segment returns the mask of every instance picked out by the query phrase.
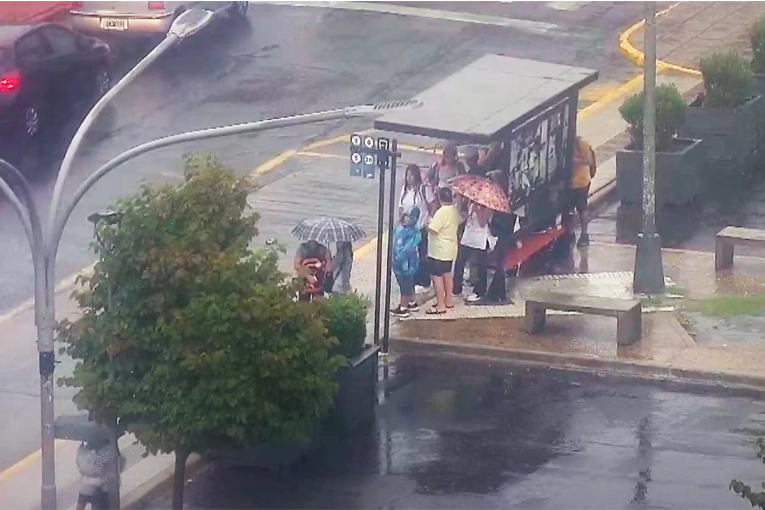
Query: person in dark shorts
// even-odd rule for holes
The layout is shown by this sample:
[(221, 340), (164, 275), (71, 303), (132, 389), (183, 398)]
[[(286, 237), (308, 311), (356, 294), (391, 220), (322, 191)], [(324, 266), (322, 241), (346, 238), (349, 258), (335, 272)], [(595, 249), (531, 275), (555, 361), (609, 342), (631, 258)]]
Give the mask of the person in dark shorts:
[(595, 174), (595, 157), (593, 149), (587, 141), (580, 136), (577, 136), (574, 149), (573, 170), (571, 182), (568, 192), (568, 212), (573, 215), (576, 211), (578, 215), (581, 228), (581, 233), (577, 245), (579, 247), (584, 247), (589, 245), (588, 227), (589, 220), (588, 209), (588, 201), (591, 182)]
[(453, 203), (452, 191), (448, 188), (440, 188), (439, 193), (439, 200), (442, 206), (435, 212), (428, 225), (428, 234), (429, 234), (427, 263), (435, 291), (436, 299), (436, 304), (425, 313), (430, 314), (444, 314), (448, 309), (453, 308), (453, 288), (454, 284), (452, 271), (452, 267), (458, 252), (458, 229), (460, 222), (460, 214), (458, 209)]

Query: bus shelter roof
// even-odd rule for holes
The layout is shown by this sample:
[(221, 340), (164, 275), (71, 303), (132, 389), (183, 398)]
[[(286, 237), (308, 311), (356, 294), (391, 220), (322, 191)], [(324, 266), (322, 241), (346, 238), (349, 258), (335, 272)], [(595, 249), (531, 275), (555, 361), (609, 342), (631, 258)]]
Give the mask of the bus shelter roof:
[(487, 143), (499, 139), (534, 116), (598, 79), (598, 71), (589, 69), (516, 58), (489, 53), (428, 89), (415, 98), (423, 101), (423, 106), (413, 110), (392, 112), (377, 119), (374, 124), (375, 129), (381, 130), (451, 140), (461, 143)]

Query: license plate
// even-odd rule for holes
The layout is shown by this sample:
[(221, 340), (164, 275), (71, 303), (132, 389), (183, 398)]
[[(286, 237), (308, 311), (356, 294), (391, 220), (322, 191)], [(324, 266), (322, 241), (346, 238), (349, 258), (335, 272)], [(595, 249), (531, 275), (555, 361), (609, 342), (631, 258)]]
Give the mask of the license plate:
[(128, 20), (124, 19), (116, 19), (102, 18), (100, 24), (101, 22), (101, 28), (107, 30), (121, 30), (123, 31), (128, 29)]

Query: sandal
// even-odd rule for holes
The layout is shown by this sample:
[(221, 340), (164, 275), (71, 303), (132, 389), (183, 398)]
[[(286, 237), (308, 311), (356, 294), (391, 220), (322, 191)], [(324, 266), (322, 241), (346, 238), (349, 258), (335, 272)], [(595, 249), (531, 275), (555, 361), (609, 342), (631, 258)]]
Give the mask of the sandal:
[(446, 313), (446, 310), (442, 311), (438, 310), (435, 306), (429, 309), (425, 312), (427, 316), (428, 315), (441, 315)]

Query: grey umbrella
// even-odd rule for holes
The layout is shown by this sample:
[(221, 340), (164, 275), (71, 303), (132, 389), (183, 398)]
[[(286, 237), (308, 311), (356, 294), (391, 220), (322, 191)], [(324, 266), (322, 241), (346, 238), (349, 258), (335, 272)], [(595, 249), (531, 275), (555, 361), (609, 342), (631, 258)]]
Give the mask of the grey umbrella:
[(108, 427), (96, 423), (88, 419), (88, 415), (63, 415), (55, 419), (54, 424), (54, 435), (58, 439), (77, 441), (82, 441), (97, 445), (105, 444), (109, 442), (109, 431)]
[(308, 219), (301, 221), (291, 232), (302, 241), (314, 240), (323, 244), (335, 242), (353, 242), (366, 237), (366, 233), (359, 227), (347, 221), (341, 219), (326, 217), (315, 217), (317, 218)]

